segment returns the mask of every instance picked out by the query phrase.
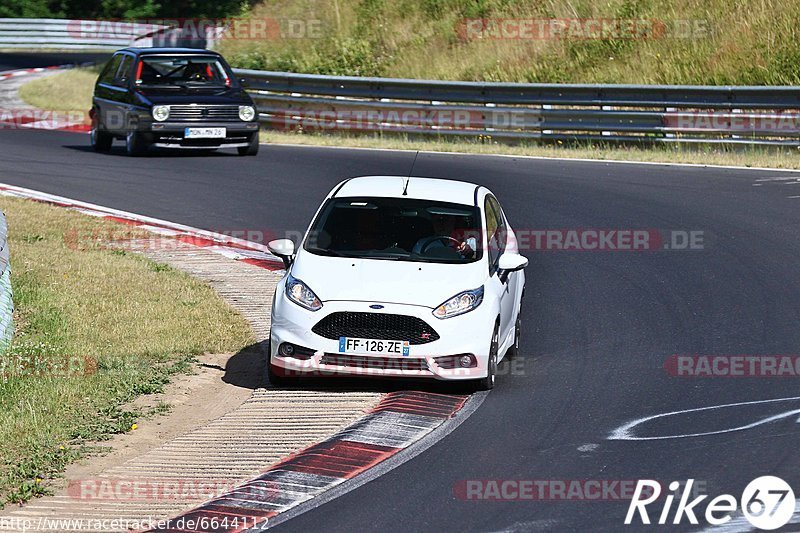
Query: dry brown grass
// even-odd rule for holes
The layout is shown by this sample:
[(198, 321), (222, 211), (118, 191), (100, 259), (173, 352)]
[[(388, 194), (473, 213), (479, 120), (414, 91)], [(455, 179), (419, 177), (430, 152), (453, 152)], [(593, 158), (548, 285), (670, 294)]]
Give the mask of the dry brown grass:
[[(683, 84), (796, 84), (800, 83), (798, 26), (800, 3), (781, 0), (745, 0), (733, 3), (725, 0), (678, 0), (667, 2), (652, 0), (548, 0), (533, 2), (522, 0), (444, 0), (440, 1), (396, 0), (266, 0), (253, 7), (252, 17), (323, 22), (322, 38), (225, 41), (220, 48), (233, 63), (243, 67), (318, 73), (462, 80), (494, 80), (532, 82)], [(689, 35), (647, 39), (594, 40), (590, 39), (543, 39), (531, 40), (461, 39), (456, 25), (466, 18), (516, 18), (527, 19), (578, 18), (655, 19), (686, 33), (690, 25), (698, 24)]]

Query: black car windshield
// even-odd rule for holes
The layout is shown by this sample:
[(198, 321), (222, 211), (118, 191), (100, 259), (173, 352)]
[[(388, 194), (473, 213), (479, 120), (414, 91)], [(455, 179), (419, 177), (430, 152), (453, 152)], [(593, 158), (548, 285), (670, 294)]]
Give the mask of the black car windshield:
[(482, 254), (480, 213), (477, 207), (436, 201), (399, 198), (332, 198), (322, 208), (311, 229), (304, 245), (306, 251), (319, 255), (442, 263), (469, 263), (479, 260)]
[(231, 75), (219, 59), (213, 56), (162, 56), (143, 56), (137, 71), (136, 86), (157, 86), (230, 87), (232, 83)]

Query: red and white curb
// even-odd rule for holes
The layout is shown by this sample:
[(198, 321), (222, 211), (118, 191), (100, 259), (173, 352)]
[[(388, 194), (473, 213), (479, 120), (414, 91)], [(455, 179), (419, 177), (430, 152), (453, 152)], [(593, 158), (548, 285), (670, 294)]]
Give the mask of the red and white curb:
[(236, 533), (262, 530), (269, 524), (269, 520), (368, 470), (419, 441), (457, 413), (468, 399), (468, 395), (449, 395), (412, 391), (388, 393), (369, 414), (322, 442), (313, 445), (275, 464), (261, 475), (226, 493), (168, 521), (161, 527), (150, 531), (177, 533), (221, 532)]
[(73, 210), (88, 215), (106, 219), (136, 227), (162, 237), (167, 237), (229, 258), (273, 271), (284, 270), (283, 261), (270, 253), (265, 245), (214, 232), (97, 205), (12, 185), (0, 183), (0, 195), (27, 199)]
[(24, 75), (43, 72), (50, 70), (58, 69), (71, 68), (72, 64), (68, 66), (53, 66), (33, 68), (10, 70), (0, 72), (0, 82), (12, 77), (22, 76)]
[[(85, 133), (90, 131), (90, 126), (84, 122), (86, 113), (67, 112), (37, 109), (23, 104), (16, 95), (19, 83), (14, 79), (19, 77), (57, 70), (75, 68), (73, 64), (12, 70), (0, 72), (0, 83), (12, 79), (10, 90), (14, 93), (9, 106), (9, 102), (4, 102), (0, 114), (0, 129), (11, 127), (22, 129), (37, 129), (80, 132)], [(79, 66), (87, 66), (92, 63), (86, 63)]]

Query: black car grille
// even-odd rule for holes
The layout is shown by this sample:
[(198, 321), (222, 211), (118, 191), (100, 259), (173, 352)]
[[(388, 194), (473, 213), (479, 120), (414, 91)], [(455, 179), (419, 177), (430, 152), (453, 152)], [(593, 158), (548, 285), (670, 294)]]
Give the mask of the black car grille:
[(405, 359), (347, 355), (343, 354), (325, 353), (320, 360), (320, 364), (367, 369), (392, 370), (415, 371), (428, 371), (427, 360), (419, 358)]
[(388, 340), (397, 340), (408, 341), (413, 345), (423, 344), (435, 341), (440, 338), (436, 331), (421, 319), (412, 316), (378, 313), (354, 312), (335, 312), (325, 317), (312, 328), (313, 332), (325, 338), (337, 340), (341, 337), (349, 337)]
[(199, 105), (171, 105), (170, 108), (169, 120), (186, 121), (239, 121), (239, 113), (238, 106), (226, 105), (209, 106)]

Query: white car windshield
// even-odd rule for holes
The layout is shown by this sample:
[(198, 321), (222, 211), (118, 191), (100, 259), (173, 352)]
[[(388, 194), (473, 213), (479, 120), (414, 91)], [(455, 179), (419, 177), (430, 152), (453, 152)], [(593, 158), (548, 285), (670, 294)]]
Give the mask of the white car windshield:
[(306, 251), (320, 255), (444, 263), (467, 263), (479, 260), (482, 254), (480, 213), (477, 207), (427, 200), (396, 198), (351, 198), (332, 198), (325, 205), (312, 226), (304, 246)]

